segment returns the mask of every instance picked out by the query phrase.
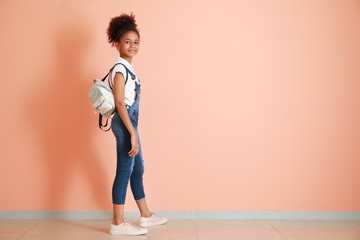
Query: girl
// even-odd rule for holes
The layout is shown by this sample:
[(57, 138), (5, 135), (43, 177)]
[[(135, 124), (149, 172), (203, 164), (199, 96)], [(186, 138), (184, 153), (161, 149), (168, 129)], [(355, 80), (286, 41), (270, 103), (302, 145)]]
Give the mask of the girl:
[[(114, 67), (110, 77), (115, 99), (116, 111), (112, 119), (111, 127), (116, 139), (117, 155), (117, 168), (112, 190), (113, 210), (113, 216), (109, 234), (138, 235), (147, 233), (146, 227), (167, 223), (167, 218), (159, 216), (149, 210), (145, 200), (143, 181), (144, 166), (139, 135), (137, 131), (139, 111), (140, 89), (140, 80), (136, 76), (132, 63), (132, 58), (139, 52), (140, 36), (133, 12), (131, 15), (123, 14), (119, 16), (112, 18), (107, 29), (108, 40), (111, 45), (115, 46), (120, 55), (117, 60), (118, 64)], [(124, 219), (124, 205), (129, 179), (133, 195), (141, 214), (140, 221), (140, 227), (135, 225)]]

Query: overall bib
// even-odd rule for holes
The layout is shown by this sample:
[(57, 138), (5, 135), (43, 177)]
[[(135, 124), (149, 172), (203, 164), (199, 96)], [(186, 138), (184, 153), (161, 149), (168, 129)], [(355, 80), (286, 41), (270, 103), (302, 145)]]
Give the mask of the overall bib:
[(139, 110), (140, 90), (140, 85), (135, 81), (136, 89), (136, 101), (130, 106), (126, 105), (130, 119), (137, 133), (139, 145), (139, 152), (135, 157), (131, 157), (127, 154), (131, 149), (131, 140), (130, 135), (117, 110), (112, 118), (111, 127), (112, 131), (116, 138), (117, 160), (117, 165), (116, 174), (112, 189), (112, 196), (113, 204), (124, 204), (129, 180), (130, 180), (131, 189), (135, 200), (139, 201), (145, 198), (143, 182), (144, 165), (142, 155), (142, 151), (137, 127), (138, 125)]

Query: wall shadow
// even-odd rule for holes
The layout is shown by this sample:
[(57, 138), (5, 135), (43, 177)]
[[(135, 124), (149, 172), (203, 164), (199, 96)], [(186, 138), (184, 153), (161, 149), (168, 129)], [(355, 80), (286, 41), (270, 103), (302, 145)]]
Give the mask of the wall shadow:
[[(43, 210), (64, 210), (74, 198), (74, 191), (69, 192), (69, 187), (74, 188), (84, 186), (84, 182), (88, 182), (87, 189), (79, 189), (76, 203), (74, 205), (78, 210), (81, 202), (88, 201), (95, 202), (97, 209), (104, 209), (112, 203), (108, 201), (111, 196), (105, 197), (104, 193), (111, 192), (106, 176), (106, 169), (99, 156), (94, 149), (94, 144), (92, 140), (97, 122), (90, 118), (88, 105), (92, 105), (87, 95), (92, 84), (93, 74), (86, 69), (85, 64), (92, 37), (90, 26), (74, 22), (65, 24), (63, 23), (56, 26), (53, 40), (54, 44), (53, 48), (55, 64), (53, 69), (43, 69), (43, 75), (37, 77), (42, 79), (41, 83), (32, 94), (25, 105), (24, 113), (29, 125), (39, 136), (40, 142), (44, 157), (38, 162), (45, 171), (47, 191), (47, 200)], [(92, 199), (87, 199), (82, 194), (90, 192)]]

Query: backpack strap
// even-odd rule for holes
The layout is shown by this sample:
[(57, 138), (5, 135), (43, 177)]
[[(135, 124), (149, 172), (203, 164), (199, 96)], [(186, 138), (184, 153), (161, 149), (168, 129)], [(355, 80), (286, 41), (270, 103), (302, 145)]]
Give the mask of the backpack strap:
[[(128, 78), (128, 70), (125, 66), (125, 65), (121, 63), (117, 63), (117, 64), (116, 63), (112, 69), (111, 68), (109, 73), (111, 72), (112, 73), (114, 67), (118, 64), (122, 64), (125, 68), (126, 70), (125, 85), (126, 85)], [(108, 80), (108, 83), (112, 91), (113, 91), (112, 84), (111, 86), (111, 82), (110, 79), (111, 81), (111, 76), (112, 74), (109, 74)]]
[(113, 69), (117, 64), (121, 64), (125, 67), (126, 71), (125, 85), (126, 85), (128, 78), (128, 74), (130, 73), (132, 79), (134, 80), (136, 79), (136, 75), (129, 70), (123, 63), (116, 63), (110, 70), (108, 74), (102, 79), (103, 82), (108, 75), (109, 75), (108, 79), (108, 83), (112, 91), (114, 89), (112, 88), (110, 78), (111, 80), (111, 74), (109, 73), (112, 73)]
[[(136, 77), (123, 63), (116, 63), (110, 70), (102, 80), (104, 82), (107, 76), (109, 75), (108, 79), (108, 83), (111, 90), (113, 91), (113, 87), (112, 89), (110, 78), (111, 80), (111, 74), (114, 68), (117, 64), (121, 64), (125, 67), (126, 71), (126, 75), (125, 84), (125, 86), (128, 79), (128, 74), (129, 72), (131, 76), (134, 81)], [(105, 125), (102, 125), (102, 116), (99, 112), (99, 125), (100, 129), (105, 130), (103, 131), (108, 131), (112, 128), (111, 127), (110, 125), (108, 129), (103, 129), (103, 127), (105, 128), (108, 124), (108, 122), (109, 118), (106, 119), (106, 121)], [(116, 112), (117, 111), (116, 107), (114, 111), (112, 114)]]
[(109, 131), (111, 129), (111, 125), (108, 129), (103, 129), (103, 126), (105, 128), (108, 124), (108, 122), (109, 118), (107, 118), (105, 125), (102, 125), (102, 116), (99, 112), (99, 125), (100, 129), (104, 130), (105, 131)]

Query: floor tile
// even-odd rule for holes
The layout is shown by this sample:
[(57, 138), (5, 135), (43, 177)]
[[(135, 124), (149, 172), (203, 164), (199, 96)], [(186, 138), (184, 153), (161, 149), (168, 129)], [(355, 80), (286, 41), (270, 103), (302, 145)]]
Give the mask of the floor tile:
[(109, 240), (144, 240), (153, 239), (155, 238), (151, 238), (148, 236), (148, 232), (147, 234), (134, 236), (118, 235), (109, 235)]
[(239, 240), (258, 240), (262, 239), (267, 240), (286, 240), (271, 224), (264, 220), (194, 220), (195, 226), (197, 233), (198, 240), (230, 240), (234, 239)]
[[(360, 221), (343, 221), (323, 220), (319, 221), (311, 220), (206, 220), (176, 220), (170, 219), (166, 224), (156, 226), (148, 227), (148, 234), (136, 236), (112, 235), (109, 234), (111, 220), (0, 220), (0, 240), (40, 240), (44, 239), (49, 240), (108, 240), (143, 240), (147, 239), (152, 240), (216, 240), (289, 240), (360, 240)], [(137, 220), (128, 220), (135, 224), (139, 224)]]
[(327, 221), (323, 220), (319, 221), (315, 220), (273, 220), (269, 221), (281, 234), (285, 236), (287, 240), (345, 240), (360, 240), (360, 232), (348, 225), (343, 221), (335, 221), (329, 220)]
[(360, 221), (349, 220), (347, 221), (342, 221), (349, 226), (353, 227), (355, 229), (360, 231)]
[(104, 233), (102, 234), (96, 234), (82, 233), (84, 234), (78, 233), (77, 234), (71, 233), (65, 233), (53, 232), (55, 233), (47, 232), (41, 232), (39, 233), (28, 233), (23, 236), (18, 240), (106, 240), (111, 239), (109, 235)]
[(111, 220), (39, 220), (39, 223), (28, 232), (28, 234), (41, 233), (70, 233), (93, 234), (108, 233), (109, 231)]
[(8, 233), (0, 232), (0, 240), (17, 240), (25, 233)]
[(149, 238), (147, 239), (157, 239), (155, 240), (170, 239), (175, 240), (180, 239), (193, 240), (197, 240), (196, 235), (196, 231), (193, 222), (190, 220), (172, 220), (171, 218), (168, 222), (162, 225), (152, 226), (153, 227), (148, 227), (148, 233), (146, 234)]
[[(105, 220), (40, 220), (39, 223), (24, 235), (20, 240), (45, 239), (52, 240), (63, 239), (65, 240), (72, 239), (76, 240), (81, 239), (90, 239), (88, 240), (97, 239), (109, 239), (114, 240), (118, 239), (125, 240), (129, 239), (133, 240), (154, 239), (159, 240), (163, 239), (170, 240), (184, 239), (189, 240), (197, 240), (195, 229), (191, 220), (170, 220), (165, 224), (156, 226), (148, 227), (148, 234), (136, 236), (112, 235), (109, 234), (110, 225), (111, 221), (109, 220), (103, 221)], [(131, 222), (138, 225), (138, 221), (129, 220)]]
[(9, 232), (18, 233), (23, 233), (30, 230), (32, 228), (38, 223), (38, 220), (0, 220), (0, 233), (11, 233)]

